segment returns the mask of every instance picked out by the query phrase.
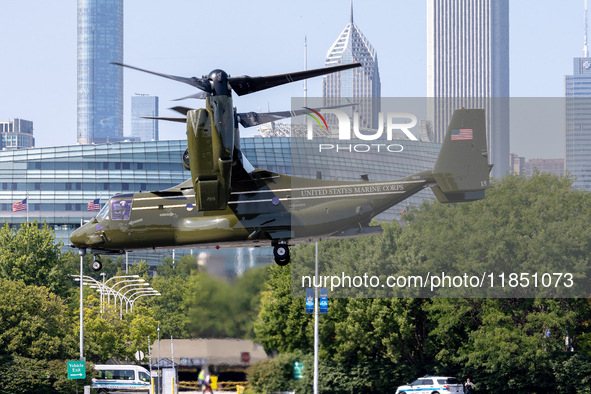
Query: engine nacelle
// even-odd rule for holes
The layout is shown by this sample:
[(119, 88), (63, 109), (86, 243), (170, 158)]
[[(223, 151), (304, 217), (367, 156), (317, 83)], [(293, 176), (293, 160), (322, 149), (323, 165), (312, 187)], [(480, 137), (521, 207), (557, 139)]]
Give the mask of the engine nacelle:
[(224, 96), (216, 96), (207, 98), (205, 109), (192, 110), (187, 113), (187, 119), (188, 165), (184, 164), (190, 171), (195, 192), (196, 204), (199, 210), (222, 210), (226, 208), (230, 194), (232, 159), (234, 144), (234, 121), (233, 109), (231, 105), (231, 98)]

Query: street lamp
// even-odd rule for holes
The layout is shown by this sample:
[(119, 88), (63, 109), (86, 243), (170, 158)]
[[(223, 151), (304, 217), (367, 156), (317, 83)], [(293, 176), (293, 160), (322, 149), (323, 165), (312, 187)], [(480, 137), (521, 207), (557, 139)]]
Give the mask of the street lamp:
[[(135, 293), (131, 296), (130, 297), (130, 306), (131, 304), (130, 312), (133, 312), (133, 307), (136, 300), (141, 297), (148, 296), (161, 296), (161, 292), (160, 294), (157, 290), (150, 290), (152, 291), (148, 291)], [(131, 300), (132, 297), (136, 297), (132, 299)]]
[[(122, 320), (122, 308), (123, 300), (126, 300), (126, 313), (129, 309), (133, 310), (133, 304), (139, 296), (160, 295), (160, 293), (151, 287), (143, 287), (150, 285), (143, 279), (139, 278), (139, 275), (116, 276), (105, 280), (105, 275), (103, 272), (103, 281), (101, 282), (89, 276), (81, 275), (79, 277), (72, 275), (75, 281), (79, 281), (81, 289), (86, 285), (100, 293), (101, 299), (101, 314), (104, 310), (104, 303), (105, 293), (107, 296), (107, 305), (110, 305), (110, 296), (113, 295), (115, 307), (119, 301), (120, 306), (120, 317)], [(116, 279), (124, 279), (115, 282), (110, 287), (108, 283)], [(117, 289), (116, 287), (125, 283), (129, 283)], [(128, 289), (124, 293), (123, 289)], [(128, 296), (129, 292), (133, 294)]]

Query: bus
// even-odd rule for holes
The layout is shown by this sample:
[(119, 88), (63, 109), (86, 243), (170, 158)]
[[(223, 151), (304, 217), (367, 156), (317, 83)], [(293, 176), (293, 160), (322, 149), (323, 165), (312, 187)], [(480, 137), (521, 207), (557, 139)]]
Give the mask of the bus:
[(151, 379), (149, 373), (145, 368), (135, 365), (95, 365), (94, 368), (98, 373), (97, 377), (92, 379), (92, 388), (96, 389), (99, 394), (103, 394), (122, 390), (144, 392), (150, 392)]

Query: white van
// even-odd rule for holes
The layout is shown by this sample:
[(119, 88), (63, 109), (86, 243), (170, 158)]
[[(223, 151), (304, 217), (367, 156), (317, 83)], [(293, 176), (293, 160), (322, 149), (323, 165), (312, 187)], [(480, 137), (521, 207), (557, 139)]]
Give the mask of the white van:
[(95, 365), (94, 368), (98, 373), (97, 377), (92, 379), (92, 388), (96, 389), (99, 394), (108, 393), (112, 391), (128, 390), (147, 392), (150, 390), (151, 379), (148, 371), (142, 367), (134, 365)]

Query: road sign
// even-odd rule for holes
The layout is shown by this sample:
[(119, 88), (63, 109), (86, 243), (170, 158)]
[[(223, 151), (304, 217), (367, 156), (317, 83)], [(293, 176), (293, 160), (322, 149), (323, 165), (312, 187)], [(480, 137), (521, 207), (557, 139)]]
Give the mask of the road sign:
[(305, 313), (313, 313), (314, 311), (314, 289), (310, 288), (307, 288), (306, 290), (305, 309)]
[(138, 350), (135, 354), (135, 357), (137, 361), (142, 361), (144, 359), (145, 355), (142, 351)]
[(244, 363), (248, 363), (250, 360), (250, 353), (248, 352), (241, 352), (241, 361)]
[(86, 379), (85, 361), (67, 361), (67, 369), (68, 379)]
[(324, 314), (328, 313), (328, 301), (327, 288), (321, 288), (319, 292), (320, 293), (319, 300), (319, 312), (320, 314)]
[(298, 361), (294, 361), (293, 366), (293, 371), (294, 379), (303, 379), (304, 377), (304, 371), (303, 373), (304, 368), (304, 364)]

